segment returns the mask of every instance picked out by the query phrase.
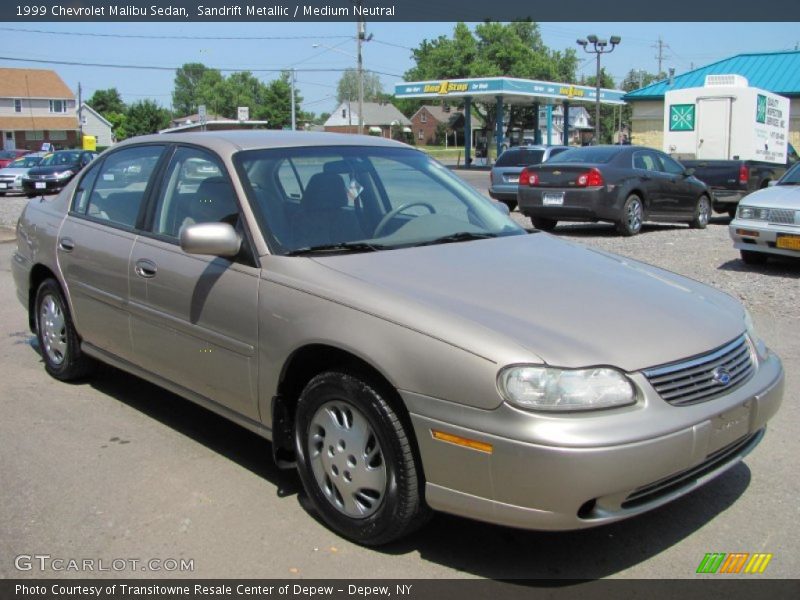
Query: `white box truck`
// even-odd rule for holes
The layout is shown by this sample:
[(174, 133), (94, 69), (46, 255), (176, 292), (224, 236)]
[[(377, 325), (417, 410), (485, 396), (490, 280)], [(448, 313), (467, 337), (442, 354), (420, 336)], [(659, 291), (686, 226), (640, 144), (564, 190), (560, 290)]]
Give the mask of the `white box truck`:
[(663, 151), (678, 159), (712, 190), (714, 210), (734, 215), (739, 200), (748, 193), (766, 186), (781, 176), (792, 158), (797, 157), (788, 141), (790, 101), (786, 98), (759, 88), (750, 87), (746, 78), (734, 74), (707, 75), (704, 86), (670, 91), (665, 94)]

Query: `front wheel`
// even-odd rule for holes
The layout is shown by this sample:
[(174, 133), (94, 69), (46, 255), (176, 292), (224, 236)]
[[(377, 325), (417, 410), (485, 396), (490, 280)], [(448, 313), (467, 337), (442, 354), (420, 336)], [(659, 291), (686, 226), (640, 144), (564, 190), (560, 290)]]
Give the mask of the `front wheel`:
[(690, 222), (690, 227), (696, 229), (704, 229), (707, 227), (711, 214), (711, 204), (707, 196), (703, 195), (698, 200), (695, 209), (693, 218)]
[(640, 233), (643, 221), (643, 207), (641, 198), (635, 194), (631, 194), (626, 200), (622, 212), (622, 219), (616, 223), (617, 231), (624, 236), (633, 236)]
[(36, 333), (46, 371), (55, 378), (64, 381), (74, 380), (88, 374), (93, 364), (91, 359), (81, 352), (79, 337), (74, 326), (70, 313), (59, 284), (53, 279), (46, 279), (38, 288), (34, 306), (35, 313)]
[(298, 401), (295, 425), (295, 445), (298, 471), (308, 498), (325, 523), (339, 534), (357, 543), (372, 546), (388, 543), (406, 535), (421, 525), (428, 513), (423, 501), (418, 468), (409, 434), (398, 415), (387, 401), (381, 387), (345, 372), (329, 371), (316, 376), (307, 384)]

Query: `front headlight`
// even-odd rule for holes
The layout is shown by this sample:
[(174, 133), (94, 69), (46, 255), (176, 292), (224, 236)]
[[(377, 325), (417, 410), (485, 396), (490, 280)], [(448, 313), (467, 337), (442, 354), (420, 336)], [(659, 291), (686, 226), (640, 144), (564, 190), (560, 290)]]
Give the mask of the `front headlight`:
[(71, 170), (67, 170), (59, 173), (56, 173), (55, 176), (58, 179), (64, 179), (69, 177), (73, 175), (75, 173)]
[(766, 359), (768, 355), (768, 350), (764, 341), (761, 339), (756, 330), (750, 313), (745, 308), (744, 318), (746, 333), (752, 347), (760, 361), (762, 361)]
[(504, 399), (509, 403), (523, 409), (547, 411), (573, 411), (592, 410), (629, 405), (635, 403), (635, 393), (632, 383), (620, 372), (612, 368), (562, 369), (539, 366), (512, 366), (502, 369), (498, 375), (498, 387)]
[(769, 208), (761, 208), (749, 206), (744, 206), (740, 205), (738, 209), (738, 216), (740, 219), (763, 220), (769, 220)]

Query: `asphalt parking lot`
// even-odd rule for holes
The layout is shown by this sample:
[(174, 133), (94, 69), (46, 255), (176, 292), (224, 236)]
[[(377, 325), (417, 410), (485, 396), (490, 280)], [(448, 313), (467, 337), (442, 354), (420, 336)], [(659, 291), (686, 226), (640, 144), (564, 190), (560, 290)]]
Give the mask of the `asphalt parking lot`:
[[(690, 231), (684, 226), (648, 226), (636, 238), (619, 238), (602, 224), (558, 227), (557, 236), (651, 262), (717, 286), (745, 301), (767, 343), (783, 358), (787, 376), (784, 404), (760, 446), (741, 464), (703, 488), (667, 506), (622, 523), (579, 532), (549, 533), (520, 531), (438, 514), (424, 530), (401, 542), (379, 549), (366, 549), (340, 539), (306, 513), (298, 477), (272, 467), (268, 442), (178, 397), (112, 368), (102, 368), (93, 379), (75, 384), (61, 384), (45, 374), (23, 309), (16, 299), (9, 265), (14, 243), (0, 243), (0, 457), (0, 577), (36, 577), (369, 578), (691, 578), (707, 552), (767, 552), (775, 555), (762, 577), (797, 578), (800, 506), (796, 456), (800, 455), (800, 412), (796, 400), (800, 391), (800, 264), (785, 260), (745, 269), (727, 238), (726, 219), (716, 218), (706, 231)], [(58, 559), (125, 560), (125, 569), (87, 572), (60, 571), (16, 557), (45, 554)], [(485, 192), (487, 172), (461, 173), (469, 181)], [(192, 563), (191, 571), (165, 570), (169, 560)], [(7, 223), (13, 212), (8, 203), (0, 212)], [(520, 276), (535, 277), (535, 264)]]

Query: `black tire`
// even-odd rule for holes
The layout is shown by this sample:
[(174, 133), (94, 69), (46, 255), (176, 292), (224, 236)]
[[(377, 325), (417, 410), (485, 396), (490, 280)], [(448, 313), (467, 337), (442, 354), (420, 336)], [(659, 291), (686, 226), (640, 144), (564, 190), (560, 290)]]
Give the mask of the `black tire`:
[(75, 380), (88, 374), (94, 365), (91, 359), (81, 351), (79, 337), (76, 331), (66, 302), (58, 282), (53, 279), (46, 279), (38, 288), (34, 304), (36, 333), (46, 371), (55, 378), (64, 381)]
[(766, 263), (768, 259), (768, 255), (764, 253), (755, 251), (744, 250), (740, 250), (740, 255), (743, 262), (749, 265), (762, 265)]
[(502, 202), (508, 207), (509, 211), (509, 212), (513, 212), (517, 206), (517, 201), (515, 200), (499, 200)]
[(37, 197), (37, 194), (35, 193), (27, 193), (25, 194), (28, 199), (31, 199)]
[(618, 233), (624, 236), (633, 236), (640, 233), (644, 219), (644, 207), (641, 198), (635, 194), (631, 194), (627, 198), (623, 206), (621, 220), (615, 223)]
[(695, 207), (693, 219), (689, 224), (692, 229), (705, 229), (707, 226), (712, 214), (712, 208), (710, 199), (705, 195), (701, 195), (698, 199)]
[(558, 221), (555, 219), (540, 217), (531, 217), (531, 221), (534, 227), (539, 230), (548, 232), (552, 231), (556, 228)]
[[(423, 524), (430, 513), (422, 497), (421, 469), (418, 465), (411, 440), (404, 423), (386, 399), (387, 395), (378, 384), (346, 372), (330, 371), (316, 376), (307, 384), (298, 401), (295, 423), (295, 444), (298, 472), (309, 500), (323, 521), (335, 532), (359, 544), (373, 546), (385, 544), (409, 534)], [(383, 472), (383, 480), (374, 488), (356, 488), (356, 482), (366, 473), (369, 478), (371, 472)], [(360, 515), (346, 514), (356, 509), (363, 511)], [(361, 440), (353, 439), (366, 430)], [(349, 447), (343, 442), (350, 439)]]

